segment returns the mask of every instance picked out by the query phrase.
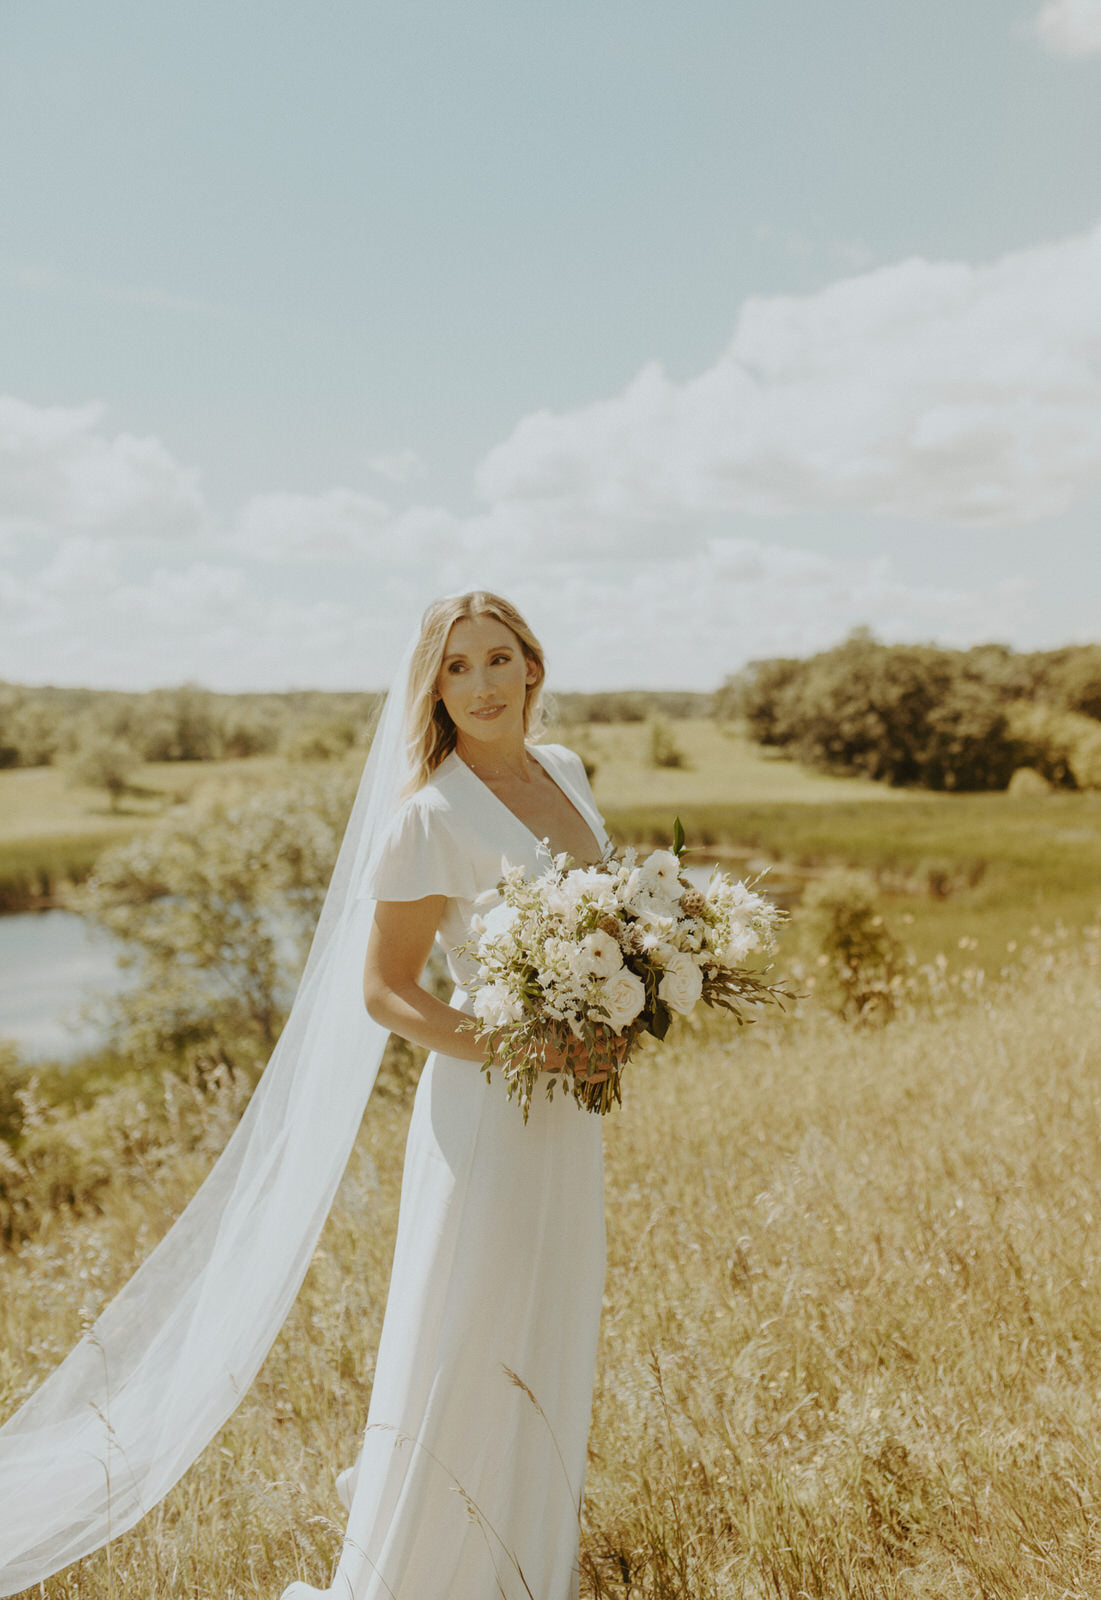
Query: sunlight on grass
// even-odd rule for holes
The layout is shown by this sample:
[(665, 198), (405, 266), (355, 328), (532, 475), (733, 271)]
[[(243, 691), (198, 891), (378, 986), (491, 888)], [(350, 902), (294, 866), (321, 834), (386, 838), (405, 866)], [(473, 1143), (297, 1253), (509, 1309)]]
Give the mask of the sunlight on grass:
[[(1101, 1235), (1095, 1160), (1101, 1128), (1101, 991), (1096, 946), (1065, 943), (976, 1000), (952, 999), (879, 1030), (848, 1029), (813, 1007), (745, 1029), (685, 1026), (631, 1067), (622, 1109), (607, 1122), (609, 1267), (583, 1544), (583, 1594), (664, 1600), (835, 1599), (1055, 1600), (1101, 1593)], [(250, 1395), (219, 1438), (153, 1517), (114, 1547), (44, 1586), (47, 1596), (99, 1600), (124, 1593), (267, 1598), (298, 1573), (320, 1583), (337, 1551), (341, 1521), (333, 1474), (352, 1460), (365, 1413), (393, 1242), (406, 1105), (375, 1097), (301, 1297)], [(19, 1254), (0, 1259), (0, 1396), (11, 1406), (127, 1275), (181, 1205), (210, 1157), (204, 1147), (138, 1152), (100, 1197), (100, 1213), (71, 1219), (58, 1207)]]

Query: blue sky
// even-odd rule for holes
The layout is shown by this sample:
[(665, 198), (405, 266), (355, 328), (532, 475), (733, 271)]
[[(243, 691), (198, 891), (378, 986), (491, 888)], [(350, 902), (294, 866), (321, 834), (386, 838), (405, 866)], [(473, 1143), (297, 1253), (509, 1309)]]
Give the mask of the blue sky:
[(181, 7), (18, 0), (0, 13), (0, 678), (138, 686), (192, 679), (220, 687), (374, 686), (427, 598), (481, 582), (503, 588), (531, 613), (560, 686), (713, 685), (751, 656), (820, 649), (862, 622), (884, 637), (1049, 646), (1101, 631), (1101, 0), (833, 0), (503, 3), (204, 3)]

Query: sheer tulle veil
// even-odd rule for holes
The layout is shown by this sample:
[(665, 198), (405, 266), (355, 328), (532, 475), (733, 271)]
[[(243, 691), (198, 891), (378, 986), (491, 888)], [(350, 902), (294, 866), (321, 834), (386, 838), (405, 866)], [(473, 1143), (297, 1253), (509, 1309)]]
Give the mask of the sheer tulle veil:
[(405, 735), (406, 703), (416, 633), (399, 664), (378, 725), (302, 979), (287, 1023), (241, 1122), (205, 1182), (166, 1236), (68, 1356), (0, 1430), (0, 1596), (19, 1593), (131, 1527), (164, 1496), (236, 1408), (273, 1342), (296, 1296), (347, 1160), (388, 1035), (367, 1016), (362, 999), (362, 966), (374, 905), (355, 892), (398, 807), (410, 767)]

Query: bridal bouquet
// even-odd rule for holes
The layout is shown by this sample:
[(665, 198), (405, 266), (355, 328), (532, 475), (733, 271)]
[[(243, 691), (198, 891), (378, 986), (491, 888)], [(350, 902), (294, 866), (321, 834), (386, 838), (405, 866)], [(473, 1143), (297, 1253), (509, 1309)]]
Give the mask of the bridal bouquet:
[[(692, 886), (681, 874), (684, 832), (677, 818), (672, 849), (657, 849), (642, 860), (634, 849), (609, 854), (597, 865), (573, 869), (566, 854), (556, 856), (539, 876), (530, 879), (522, 867), (510, 869), (501, 880), (492, 909), (475, 917), (467, 950), (478, 962), (471, 989), (475, 1028), (487, 1043), (486, 1077), (498, 1066), (526, 1119), (538, 1075), (545, 1073), (548, 1098), (560, 1081), (586, 1109), (603, 1114), (621, 1100), (620, 1073), (638, 1041), (645, 1033), (664, 1039), (674, 1015), (689, 1015), (699, 1002), (727, 1010), (743, 1023), (743, 1008), (781, 1001), (786, 993), (743, 965), (748, 957), (770, 952), (783, 913), (761, 894), (715, 870), (705, 890)], [(588, 1076), (545, 1072), (547, 1043), (584, 1063)]]

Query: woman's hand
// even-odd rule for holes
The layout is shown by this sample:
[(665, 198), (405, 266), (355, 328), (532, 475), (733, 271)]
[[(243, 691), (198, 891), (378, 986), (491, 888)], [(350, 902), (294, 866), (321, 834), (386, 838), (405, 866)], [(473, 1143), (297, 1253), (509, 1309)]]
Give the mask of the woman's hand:
[(599, 1041), (595, 1049), (570, 1034), (564, 1046), (552, 1041), (548, 1042), (543, 1062), (544, 1070), (552, 1072), (569, 1071), (579, 1083), (601, 1083), (621, 1067), (627, 1053), (627, 1043), (623, 1036), (601, 1028)]

